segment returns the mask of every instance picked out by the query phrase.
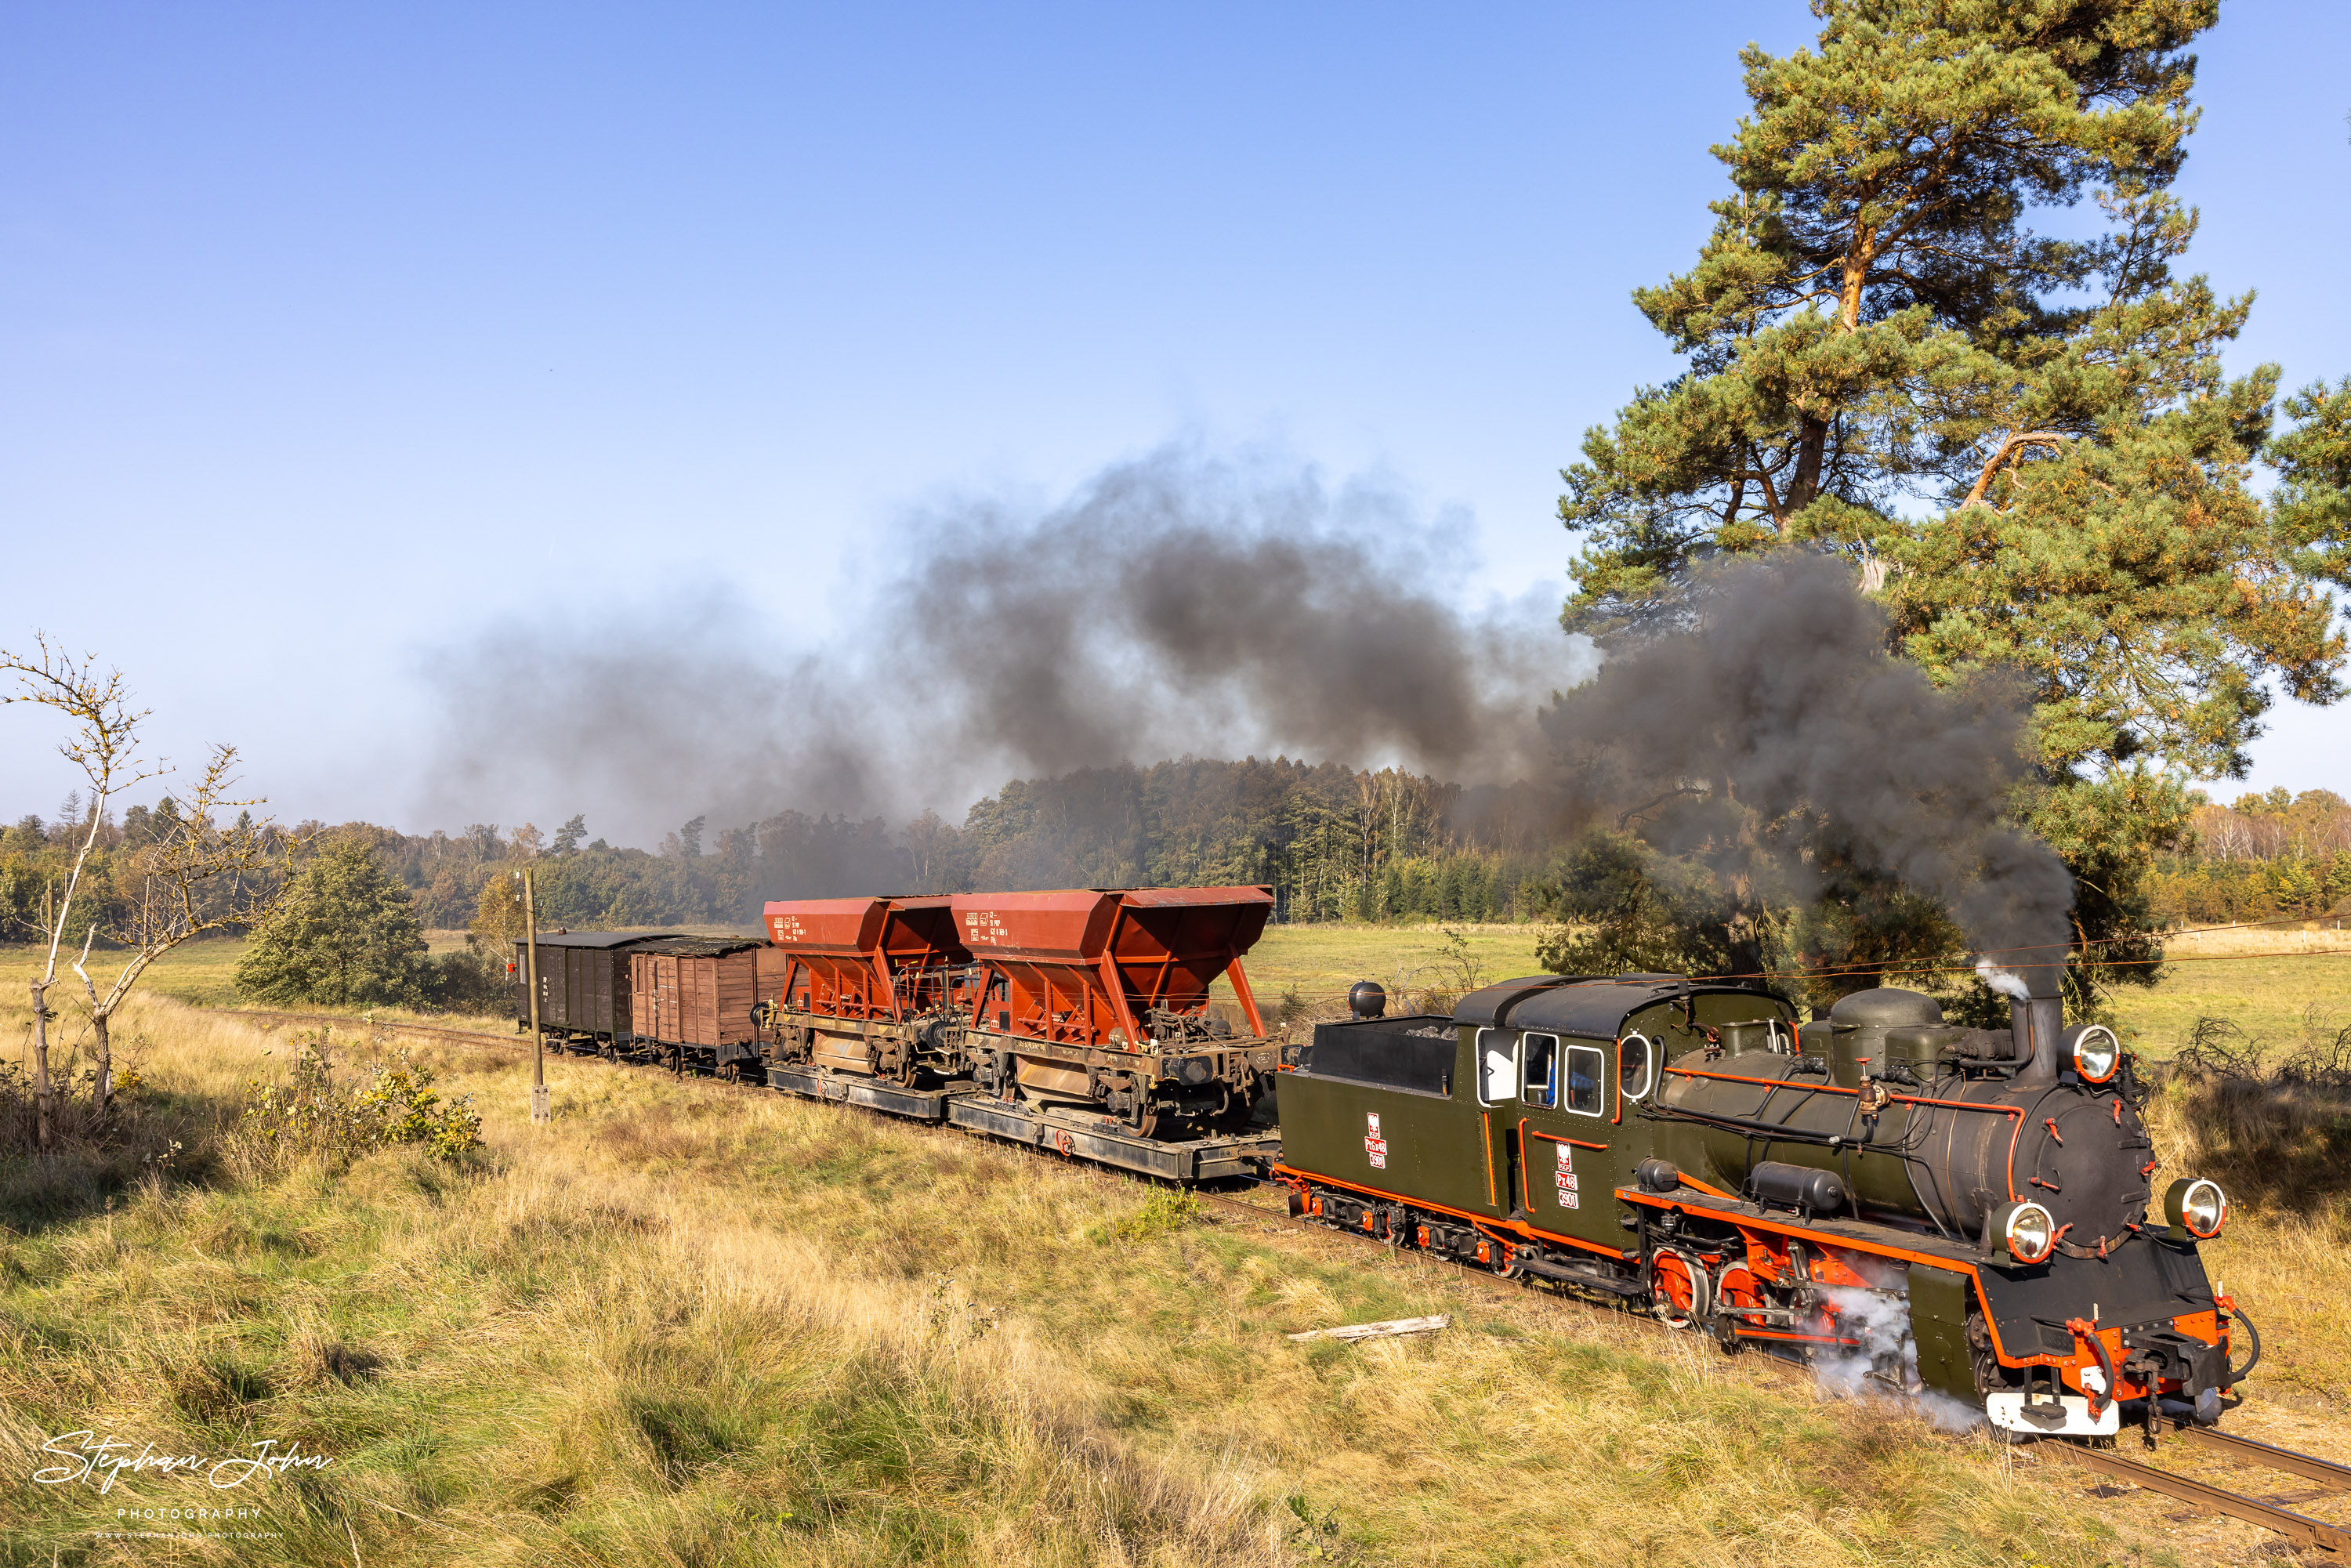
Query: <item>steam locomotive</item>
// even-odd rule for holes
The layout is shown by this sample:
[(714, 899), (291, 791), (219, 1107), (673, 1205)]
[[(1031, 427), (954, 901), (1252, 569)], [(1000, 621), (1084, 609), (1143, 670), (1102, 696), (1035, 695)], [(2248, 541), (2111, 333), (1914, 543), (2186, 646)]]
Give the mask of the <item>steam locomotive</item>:
[(1282, 1155), (1272, 1175), (1290, 1187), (1292, 1212), (1384, 1241), (1646, 1305), (1675, 1325), (1788, 1350), (1896, 1390), (1951, 1399), (2007, 1434), (2110, 1437), (2127, 1406), (2150, 1427), (2165, 1416), (2210, 1422), (2260, 1354), (2257, 1333), (2229, 1297), (2216, 1293), (2197, 1250), (2225, 1225), (2228, 1202), (2215, 1183), (2189, 1176), (2160, 1183), (2130, 1058), (2103, 1025), (2064, 1028), (2056, 998), (2016, 1001), (2010, 1031), (1951, 1028), (1932, 998), (1891, 987), (1848, 995), (1823, 1019), (1799, 1024), (1786, 1003), (1751, 988), (1647, 974), (1513, 979), (1465, 996), (1450, 1016), (1389, 1018), (1365, 988), (1356, 1019), (1322, 1027), (1280, 1090)]
[[(2064, 1027), (2053, 996), (2016, 1001), (2008, 1031), (1953, 1028), (1930, 997), (1890, 988), (1856, 992), (1812, 1022), (1761, 988), (1667, 975), (1531, 976), (1470, 992), (1449, 1013), (1389, 1017), (1376, 985), (1356, 986), (1350, 1017), (1295, 1045), (1265, 1028), (1240, 963), (1272, 909), (1267, 889), (1087, 889), (1079, 891), (770, 903), (767, 944), (590, 935), (540, 940), (539, 1018), (559, 1043), (764, 1080), (776, 1089), (944, 1124), (1179, 1182), (1267, 1177), (1288, 1187), (1292, 1213), (1384, 1243), (1610, 1298), (1720, 1340), (1801, 1354), (1828, 1370), (1982, 1415), (2008, 1435), (2112, 1437), (2123, 1417), (2211, 1420), (2260, 1355), (2253, 1325), (2209, 1280), (2197, 1248), (2221, 1231), (2229, 1206), (2216, 1184), (2191, 1176), (2159, 1182), (2132, 1061), (2103, 1026)], [(1236, 1000), (1210, 1002), (1220, 977)]]

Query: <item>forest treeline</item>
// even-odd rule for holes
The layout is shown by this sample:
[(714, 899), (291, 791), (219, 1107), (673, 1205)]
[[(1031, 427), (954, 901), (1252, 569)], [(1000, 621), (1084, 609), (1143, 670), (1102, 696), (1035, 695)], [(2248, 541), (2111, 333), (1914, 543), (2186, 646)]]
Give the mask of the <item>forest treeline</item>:
[(2164, 925), (2180, 926), (2283, 919), (2351, 917), (2351, 804), (2333, 791), (2320, 789), (2294, 794), (2281, 788), (2263, 794), (2244, 794), (2231, 805), (2205, 804), (2193, 814), (2193, 841), (2189, 852), (2160, 858), (2150, 883), (2152, 907)]
[[(1599, 915), (1618, 823), (1562, 820), (1529, 787), (1470, 789), (1409, 773), (1289, 761), (1185, 759), (1013, 781), (972, 807), (959, 826), (932, 813), (908, 823), (789, 811), (715, 831), (704, 818), (681, 825), (653, 851), (609, 845), (577, 815), (550, 834), (532, 824), (413, 834), (370, 823), (303, 821), (289, 831), (306, 846), (356, 841), (413, 894), (423, 925), (444, 929), (504, 925), (514, 870), (534, 868), (540, 919), (554, 927), (758, 925), (761, 904), (773, 898), (1121, 885), (1271, 885), (1281, 921), (1551, 921)], [(2152, 868), (2149, 903), (2161, 926), (2351, 914), (2351, 805), (2331, 790), (2276, 791), (2197, 809), (2192, 840)], [(29, 815), (0, 832), (0, 917), (18, 940), (38, 923), (44, 893), (61, 872), (81, 803), (69, 799), (53, 822)], [(169, 798), (101, 826), (91, 915), (104, 926), (139, 895), (128, 852), (170, 831), (178, 809)]]
[[(357, 841), (413, 894), (423, 925), (445, 929), (477, 925), (486, 908), (507, 903), (513, 871), (533, 867), (540, 920), (570, 928), (757, 923), (768, 899), (1096, 885), (1270, 884), (1281, 920), (1520, 920), (1550, 917), (1560, 890), (1547, 876), (1553, 838), (1530, 789), (1470, 789), (1405, 772), (1258, 759), (1185, 759), (1013, 781), (972, 807), (960, 826), (931, 812), (909, 823), (786, 810), (755, 822), (715, 828), (700, 817), (667, 834), (655, 851), (609, 845), (578, 815), (553, 831), (479, 823), (457, 831), (410, 835), (375, 823), (302, 821), (288, 831), (305, 846)], [(64, 865), (72, 824), (88, 819), (70, 799), (53, 822), (30, 815), (0, 833), (0, 915), (19, 933), (38, 923), (43, 891)], [(124, 852), (153, 839), (177, 812), (170, 799), (103, 825), (92, 871), (94, 919), (138, 897)]]

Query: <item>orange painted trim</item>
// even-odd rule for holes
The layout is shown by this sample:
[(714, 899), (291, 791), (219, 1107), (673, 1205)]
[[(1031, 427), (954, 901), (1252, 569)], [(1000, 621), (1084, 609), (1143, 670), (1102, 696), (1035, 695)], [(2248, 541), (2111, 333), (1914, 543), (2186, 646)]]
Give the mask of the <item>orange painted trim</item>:
[[(1776, 1089), (1800, 1087), (1785, 1080), (1777, 1080), (1706, 1071), (1687, 1068), (1669, 1067), (1664, 1069), (1665, 1074), (1755, 1084)], [(1806, 1085), (1800, 1086), (1807, 1092), (1823, 1092), (1857, 1095), (1858, 1091), (1824, 1082), (1819, 1086)]]
[(1482, 1216), (1423, 1198), (1412, 1197), (1318, 1173), (1310, 1173), (1278, 1164), (1271, 1168), (1276, 1175), (1343, 1188), (1463, 1219), (1479, 1228), (1497, 1228), (1526, 1239), (1539, 1239), (1581, 1248), (1622, 1261), (1622, 1249), (1543, 1230), (1526, 1223)]
[(1232, 985), (1252, 1035), (1264, 1038), (1267, 1032), (1238, 951), (1228, 945), (1228, 950), (1230, 955), (1227, 969), (1227, 977)]
[[(1974, 1265), (1903, 1248), (1892, 1243), (1834, 1236), (1802, 1225), (1754, 1216), (1724, 1214), (1703, 1208), (1687, 1211), (1698, 1217), (1718, 1220), (1741, 1228), (1752, 1228), (1839, 1248), (1920, 1263), (1949, 1271), (1974, 1274)], [(1618, 1188), (1616, 1194), (1620, 1200), (1683, 1212), (1682, 1206), (1669, 1197), (1645, 1193), (1636, 1188)]]
[[(1804, 1240), (1823, 1248), (1839, 1248), (1968, 1275), (1980, 1301), (1984, 1294), (1978, 1263), (1958, 1261), (1886, 1243), (1830, 1235), (1798, 1225), (1757, 1217), (1723, 1215), (1710, 1210), (1686, 1210), (1669, 1198), (1641, 1193), (1637, 1189), (1617, 1188), (1618, 1200), (1697, 1214), (1743, 1229), (1754, 1229)], [(2011, 1367), (2051, 1365), (2078, 1375), (2082, 1369), (2096, 1363), (2087, 1350), (2064, 1356), (2042, 1353), (2021, 1356), (2011, 1355), (2002, 1344), (1997, 1319), (1987, 1311), (1984, 1319), (2000, 1364)]]
[(1950, 1107), (1956, 1109), (2001, 1113), (2020, 1117), (2023, 1114), (2022, 1107), (1981, 1103), (1957, 1101), (1932, 1097), (1895, 1095), (1891, 1097), (1894, 1103)]
[(1481, 1145), (1484, 1153), (1489, 1205), (1499, 1207), (1499, 1192), (1494, 1168), (1492, 1145), (1494, 1137), (1494, 1129), (1490, 1118), (1481, 1114), (1480, 1121)]
[[(1531, 1129), (1533, 1136), (1568, 1145), (1576, 1147), (1603, 1152), (1609, 1150), (1613, 1145), (1572, 1138), (1537, 1129)], [(1523, 1136), (1528, 1130), (1529, 1118), (1521, 1117), (1519, 1124)]]
[(1680, 1176), (1681, 1183), (1707, 1194), (1734, 1202), (1741, 1201), (1737, 1195), (1695, 1179), (1685, 1173)]

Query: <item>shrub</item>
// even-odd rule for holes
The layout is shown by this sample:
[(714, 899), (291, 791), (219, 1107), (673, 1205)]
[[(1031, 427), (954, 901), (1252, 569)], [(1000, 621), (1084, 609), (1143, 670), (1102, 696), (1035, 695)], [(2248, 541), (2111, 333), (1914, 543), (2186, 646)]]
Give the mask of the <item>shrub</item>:
[(403, 1051), (394, 1061), (368, 1062), (364, 1080), (340, 1080), (330, 1057), (329, 1034), (324, 1030), (306, 1038), (288, 1081), (279, 1084), (251, 1083), (243, 1114), (246, 1140), (278, 1158), (316, 1154), (348, 1159), (389, 1145), (421, 1144), (444, 1159), (453, 1159), (480, 1145), (481, 1119), (467, 1094), (445, 1103), (431, 1089), (436, 1078), (432, 1069), (412, 1062)]
[(240, 993), (265, 1002), (350, 1006), (423, 1004), (434, 979), (412, 894), (381, 867), (362, 842), (348, 841), (329, 845), (297, 879), (276, 911), (256, 929), (235, 975)]
[(431, 962), (430, 998), (438, 1007), (455, 1012), (494, 1015), (507, 1011), (513, 993), (503, 955), (478, 953), (468, 950), (447, 953)]
[(2150, 1073), (2159, 1081), (2147, 1110), (2163, 1166), (2155, 1189), (2179, 1175), (2212, 1176), (2234, 1197), (2290, 1208), (2306, 1208), (2351, 1190), (2351, 1027), (2337, 1027), (2322, 1003), (2308, 1008), (2299, 1037), (2274, 1044), (2252, 1039), (2226, 1019), (2199, 1017), (2179, 1055)]
[(1119, 1239), (1136, 1241), (1188, 1226), (1205, 1218), (1205, 1209), (1198, 1197), (1190, 1192), (1162, 1189), (1154, 1192), (1136, 1214), (1114, 1226), (1114, 1233)]

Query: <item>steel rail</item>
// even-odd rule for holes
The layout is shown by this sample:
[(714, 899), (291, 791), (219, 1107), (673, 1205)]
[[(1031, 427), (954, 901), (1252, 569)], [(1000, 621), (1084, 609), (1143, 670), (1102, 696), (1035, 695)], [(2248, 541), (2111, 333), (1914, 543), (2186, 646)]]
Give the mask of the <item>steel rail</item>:
[(2158, 1424), (2158, 1431), (2175, 1434), (2196, 1446), (2208, 1448), (2231, 1458), (2281, 1470), (2337, 1490), (2351, 1490), (2351, 1467), (2213, 1428), (2166, 1420)]
[(2050, 1451), (2078, 1466), (2120, 1479), (2210, 1511), (2271, 1530), (2299, 1542), (2334, 1552), (2351, 1551), (2351, 1531), (2285, 1508), (2125, 1458), (2114, 1452), (2053, 1439), (2049, 1444), (2035, 1444), (2035, 1452)]

